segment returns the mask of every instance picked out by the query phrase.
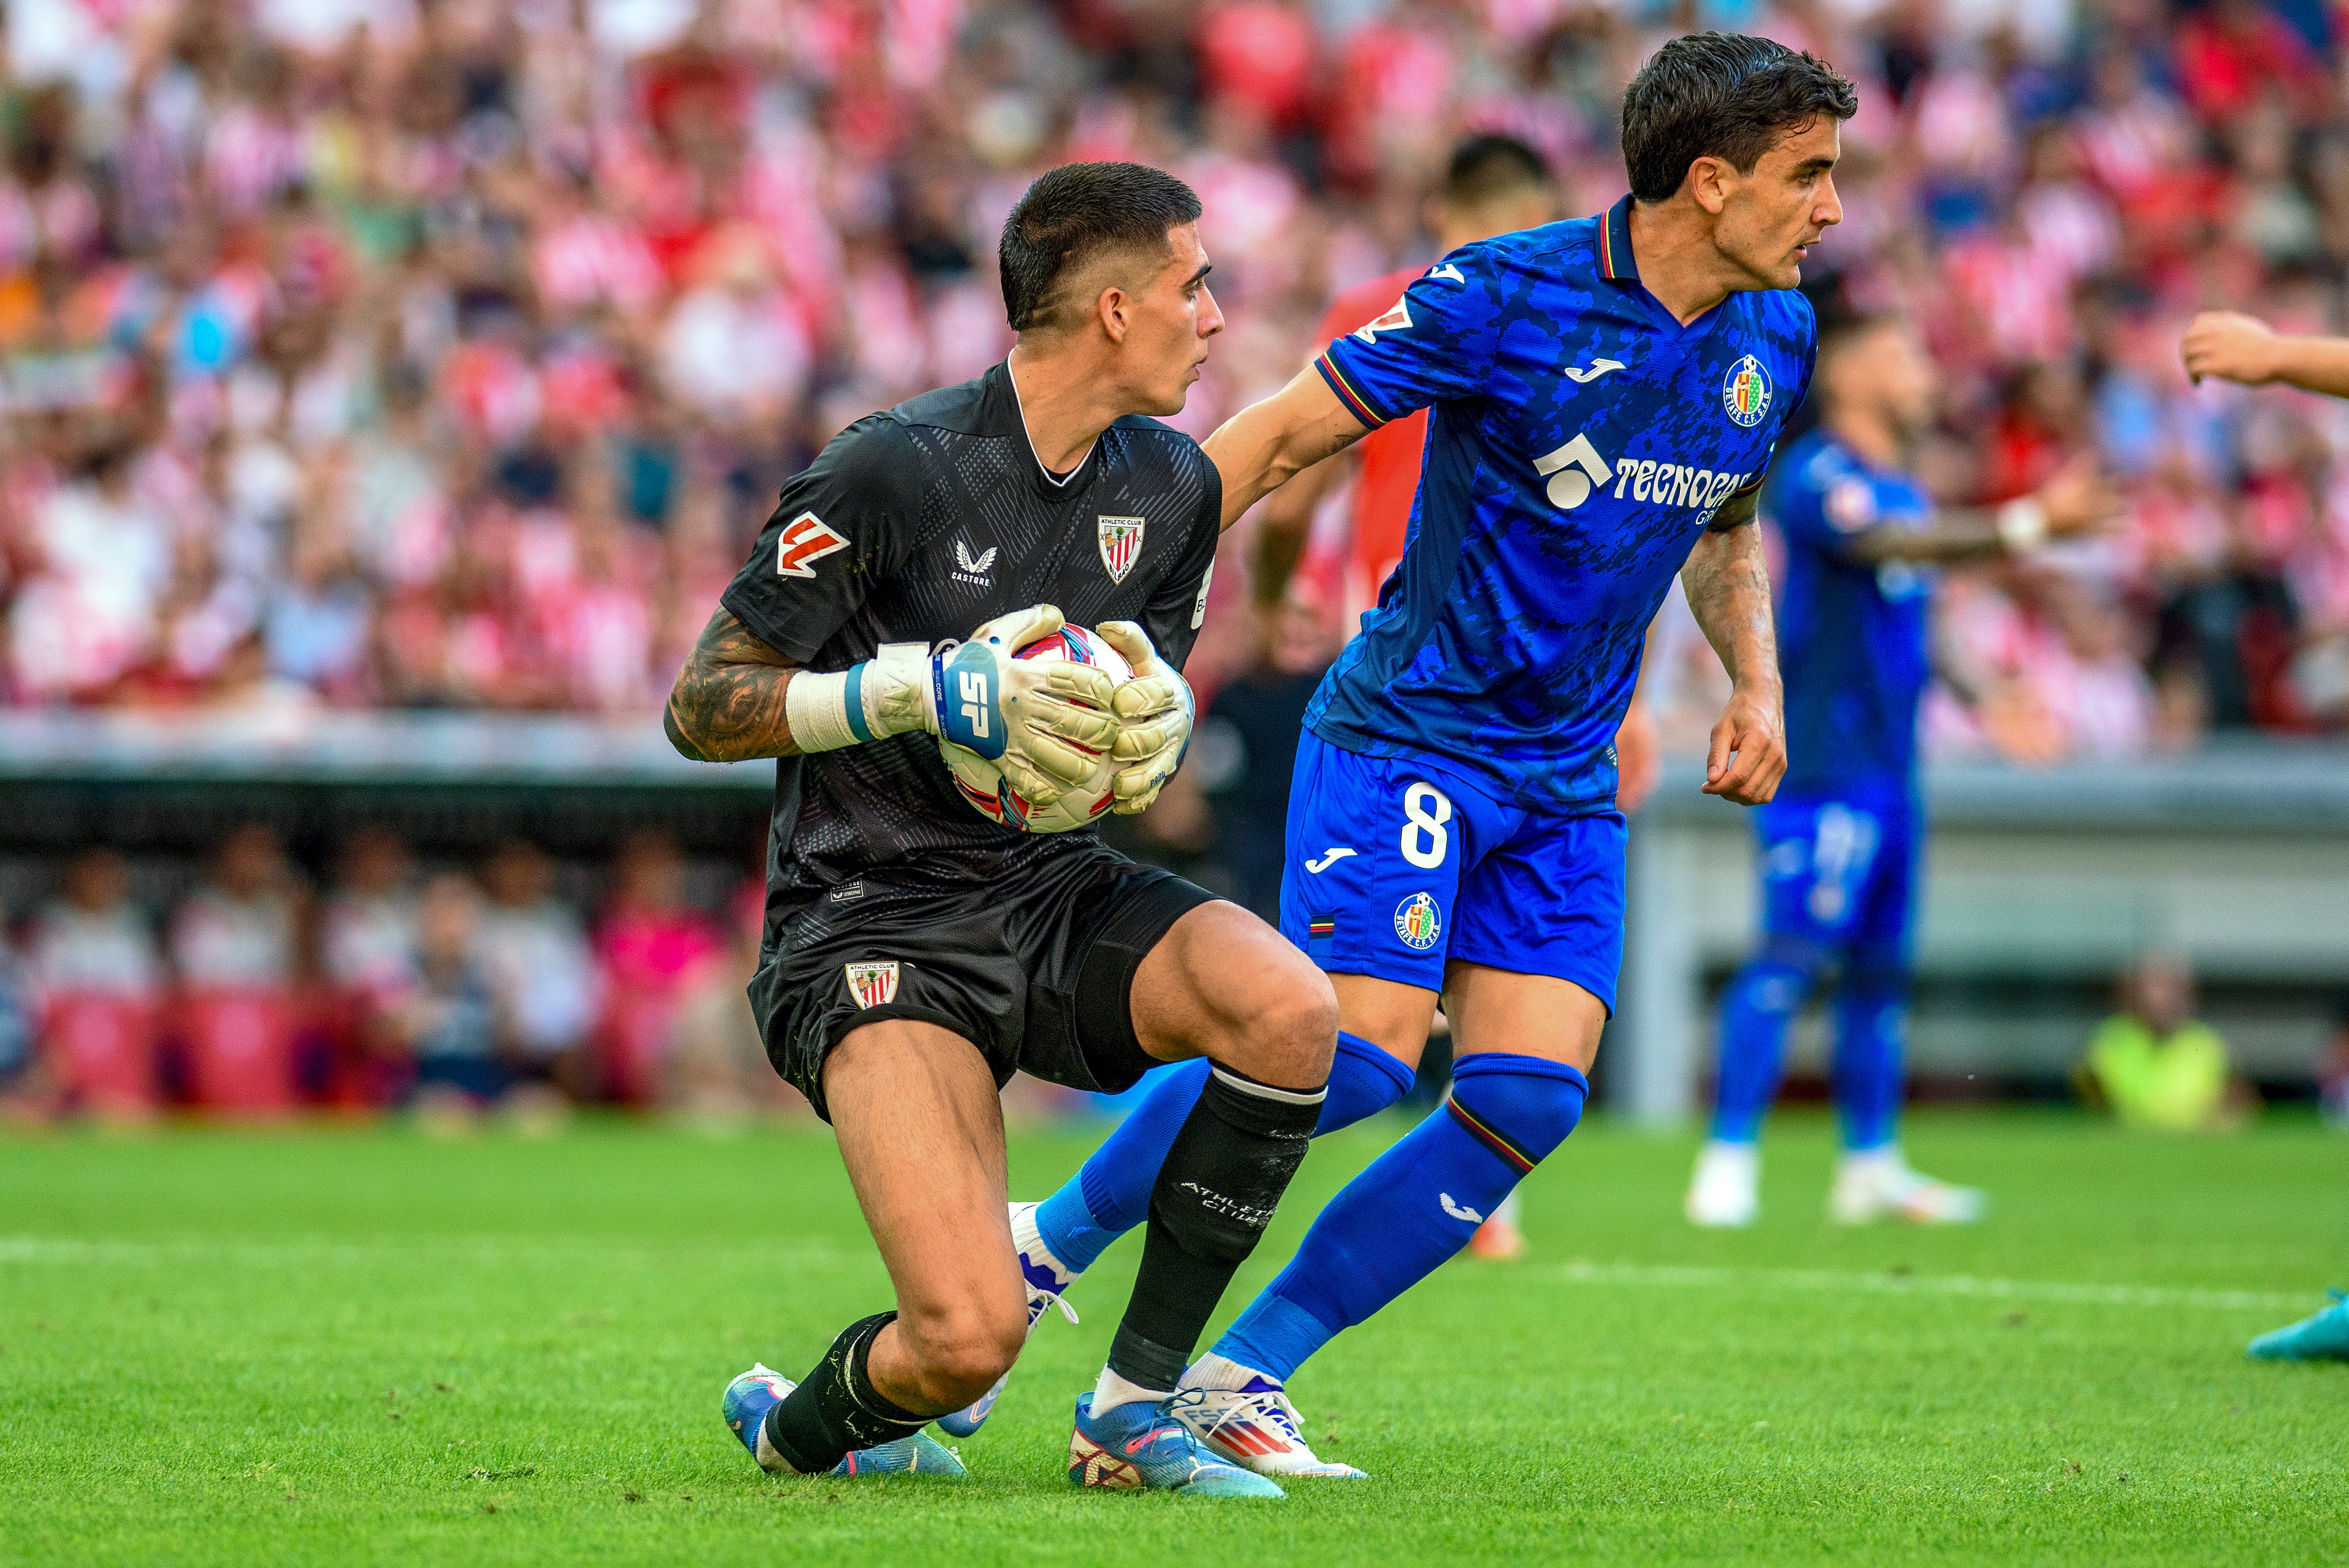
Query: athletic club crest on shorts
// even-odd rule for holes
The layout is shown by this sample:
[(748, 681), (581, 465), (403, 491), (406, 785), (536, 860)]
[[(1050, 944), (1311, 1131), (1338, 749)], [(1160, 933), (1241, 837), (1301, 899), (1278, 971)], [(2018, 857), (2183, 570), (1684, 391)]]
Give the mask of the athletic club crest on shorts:
[(1740, 359), (1729, 371), (1723, 385), (1723, 399), (1727, 416), (1740, 427), (1750, 428), (1758, 423), (1767, 411), (1772, 398), (1772, 389), (1767, 375), (1757, 359), (1750, 355)]
[(1131, 571), (1142, 546), (1146, 520), (1139, 516), (1102, 516), (1098, 521), (1098, 539), (1101, 559), (1112, 583), (1121, 583)]
[(1437, 904), (1429, 893), (1423, 892), (1409, 896), (1397, 906), (1393, 923), (1397, 937), (1413, 950), (1424, 951), (1433, 946), (1440, 934), (1441, 923)]
[(901, 965), (895, 961), (876, 962), (853, 962), (844, 965), (847, 986), (860, 1008), (869, 1009), (891, 1003), (898, 991)]

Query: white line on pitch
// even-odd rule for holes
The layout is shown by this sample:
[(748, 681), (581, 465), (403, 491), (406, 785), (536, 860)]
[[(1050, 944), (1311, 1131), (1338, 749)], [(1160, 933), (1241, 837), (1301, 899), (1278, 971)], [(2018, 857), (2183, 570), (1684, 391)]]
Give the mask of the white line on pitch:
[(1702, 1287), (1736, 1286), (1763, 1289), (1960, 1296), (2126, 1306), (2279, 1310), (2309, 1309), (2320, 1292), (2302, 1294), (2004, 1279), (1959, 1275), (1941, 1276), (1806, 1270), (1778, 1270), (1576, 1262), (1565, 1265), (1557, 1272), (1569, 1283)]
[(0, 1264), (146, 1264), (194, 1257), (257, 1264), (400, 1264), (423, 1256), (499, 1264), (520, 1262), (616, 1261), (659, 1264), (719, 1254), (747, 1261), (816, 1265), (843, 1261), (846, 1253), (828, 1241), (810, 1240), (767, 1245), (731, 1243), (649, 1248), (628, 1243), (486, 1236), (390, 1238), (355, 1242), (319, 1238), (262, 1239), (232, 1237), (191, 1237), (135, 1241), (0, 1235)]

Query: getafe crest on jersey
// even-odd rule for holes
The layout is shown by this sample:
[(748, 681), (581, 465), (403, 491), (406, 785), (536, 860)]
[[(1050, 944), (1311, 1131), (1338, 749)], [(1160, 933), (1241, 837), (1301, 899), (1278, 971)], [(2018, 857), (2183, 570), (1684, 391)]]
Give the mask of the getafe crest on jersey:
[(1723, 405), (1729, 418), (1741, 428), (1750, 428), (1759, 423), (1767, 412), (1772, 399), (1770, 381), (1761, 364), (1754, 356), (1748, 355), (1738, 361), (1724, 377), (1723, 387)]
[(874, 962), (853, 962), (844, 965), (847, 986), (860, 1007), (874, 1008), (893, 1002), (898, 989), (901, 965), (895, 961)]
[(1423, 952), (1433, 945), (1441, 931), (1441, 922), (1437, 905), (1430, 893), (1422, 892), (1411, 895), (1400, 903), (1394, 914), (1394, 928), (1397, 935), (1407, 946)]
[(1140, 552), (1147, 520), (1139, 516), (1102, 516), (1099, 517), (1098, 538), (1101, 559), (1112, 581), (1120, 583), (1131, 570)]

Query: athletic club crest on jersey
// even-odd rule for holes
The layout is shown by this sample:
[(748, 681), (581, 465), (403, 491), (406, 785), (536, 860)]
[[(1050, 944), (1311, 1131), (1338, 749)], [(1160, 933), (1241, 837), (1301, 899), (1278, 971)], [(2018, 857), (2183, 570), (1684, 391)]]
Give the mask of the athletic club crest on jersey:
[(895, 960), (875, 962), (851, 962), (844, 966), (847, 986), (860, 1008), (874, 1008), (891, 1003), (897, 993), (900, 975), (900, 964)]
[(1133, 565), (1142, 546), (1146, 520), (1139, 516), (1102, 516), (1099, 517), (1098, 538), (1101, 559), (1112, 583), (1122, 583)]
[(1726, 413), (1734, 423), (1743, 428), (1751, 428), (1759, 422), (1766, 413), (1772, 398), (1772, 390), (1768, 377), (1757, 359), (1750, 355), (1740, 359), (1729, 371), (1723, 385), (1723, 398)]
[(1441, 923), (1437, 904), (1429, 893), (1423, 892), (1409, 896), (1397, 906), (1393, 923), (1397, 936), (1408, 946), (1418, 951), (1424, 951), (1433, 946), (1440, 934)]

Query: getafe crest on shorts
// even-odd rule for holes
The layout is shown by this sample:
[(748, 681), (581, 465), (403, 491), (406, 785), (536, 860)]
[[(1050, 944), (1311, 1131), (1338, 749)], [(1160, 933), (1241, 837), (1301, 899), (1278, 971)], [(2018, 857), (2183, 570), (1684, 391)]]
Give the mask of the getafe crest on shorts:
[(1755, 356), (1748, 355), (1738, 361), (1726, 375), (1723, 386), (1723, 398), (1725, 411), (1732, 421), (1743, 428), (1752, 428), (1766, 414), (1772, 399), (1772, 391), (1768, 376)]
[(897, 994), (901, 965), (895, 961), (873, 962), (853, 962), (844, 965), (847, 986), (860, 1007), (868, 1009), (889, 1004)]
[(1098, 521), (1098, 538), (1101, 558), (1112, 583), (1120, 583), (1129, 573), (1138, 556), (1143, 538), (1146, 519), (1139, 516), (1103, 516)]
[(1413, 950), (1423, 951), (1433, 946), (1440, 934), (1441, 923), (1437, 904), (1429, 893), (1423, 892), (1408, 896), (1397, 907), (1393, 920), (1394, 929), (1399, 939)]

